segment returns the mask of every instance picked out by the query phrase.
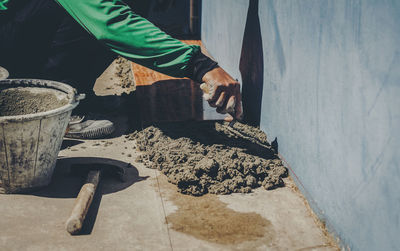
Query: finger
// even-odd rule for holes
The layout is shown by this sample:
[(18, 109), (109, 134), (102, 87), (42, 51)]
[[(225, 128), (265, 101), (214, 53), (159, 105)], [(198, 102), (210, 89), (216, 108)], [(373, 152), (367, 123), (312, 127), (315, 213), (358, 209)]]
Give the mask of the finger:
[(233, 121), (233, 117), (229, 114), (225, 116), (227, 117), (224, 118), (224, 121), (229, 122)]
[(216, 88), (215, 85), (212, 85), (210, 89), (210, 93), (209, 93), (211, 97), (208, 101), (215, 104), (221, 95), (225, 90), (225, 88), (223, 86), (219, 85), (218, 84)]
[(200, 86), (200, 88), (204, 93), (208, 94), (210, 92), (209, 89), (208, 85), (206, 83), (202, 83)]
[(208, 101), (209, 105), (209, 106), (214, 108), (217, 107), (215, 103), (215, 102)]
[(215, 104), (217, 107), (222, 107), (224, 105), (226, 97), (226, 92), (224, 92), (226, 91), (222, 92)]
[(239, 83), (236, 87), (235, 92), (235, 97), (236, 101), (235, 106), (235, 113), (234, 117), (239, 120), (241, 120), (243, 117), (243, 112), (241, 98), (240, 86)]
[(242, 120), (243, 118), (243, 112), (242, 103), (238, 104), (237, 102), (236, 106), (237, 104), (237, 108), (235, 112), (235, 118), (238, 120)]
[(209, 101), (211, 99), (210, 90), (209, 86), (205, 83), (202, 83), (200, 86), (200, 88), (203, 92), (203, 99), (207, 101)]
[[(220, 107), (217, 104), (217, 103), (221, 96), (223, 92), (223, 88), (217, 88), (212, 96), (210, 95), (212, 97), (207, 100), (210, 106), (213, 107)], [(222, 96), (220, 106), (223, 106), (225, 100), (224, 96)], [(224, 95), (226, 95), (225, 93)]]
[(236, 98), (235, 96), (231, 96), (228, 101), (226, 105), (226, 111), (230, 114), (234, 116), (235, 116), (235, 110), (236, 102)]

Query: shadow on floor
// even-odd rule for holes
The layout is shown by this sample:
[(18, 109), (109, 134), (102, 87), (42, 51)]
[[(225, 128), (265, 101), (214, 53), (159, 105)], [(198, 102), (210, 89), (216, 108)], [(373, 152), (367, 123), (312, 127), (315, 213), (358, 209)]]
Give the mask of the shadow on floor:
[[(86, 218), (82, 229), (79, 235), (86, 235), (92, 232), (97, 216), (103, 195), (117, 192), (125, 189), (137, 182), (147, 179), (149, 177), (141, 177), (135, 167), (128, 163), (113, 159), (105, 158), (81, 157), (69, 158), (70, 157), (58, 159), (51, 183), (46, 187), (40, 190), (29, 193), (29, 194), (42, 197), (59, 198), (76, 198), (82, 186), (85, 182), (87, 174), (86, 169), (82, 172), (71, 172), (71, 167), (75, 168), (80, 167), (85, 168), (89, 165), (94, 166), (107, 166), (107, 172), (102, 172), (102, 176)], [(116, 172), (123, 169), (124, 173), (123, 181), (110, 173), (110, 170), (114, 171)]]
[(69, 139), (64, 139), (62, 143), (61, 148), (60, 150), (64, 150), (64, 149), (78, 145), (83, 143), (85, 142), (81, 140)]
[(115, 167), (116, 171), (121, 169), (125, 171), (124, 181), (119, 180), (115, 175), (109, 175), (110, 171), (104, 173), (101, 180), (102, 186), (101, 193), (104, 194), (114, 193), (123, 190), (137, 182), (147, 179), (147, 177), (140, 177), (137, 169), (129, 163), (114, 159), (93, 157), (67, 157), (58, 159), (51, 182), (48, 186), (40, 190), (30, 193), (31, 194), (37, 196), (55, 198), (75, 198), (79, 192), (81, 187), (86, 179), (86, 174), (82, 172), (79, 173), (75, 172), (71, 172), (71, 166), (78, 166), (82, 165), (82, 168), (87, 165), (97, 166), (106, 166)]

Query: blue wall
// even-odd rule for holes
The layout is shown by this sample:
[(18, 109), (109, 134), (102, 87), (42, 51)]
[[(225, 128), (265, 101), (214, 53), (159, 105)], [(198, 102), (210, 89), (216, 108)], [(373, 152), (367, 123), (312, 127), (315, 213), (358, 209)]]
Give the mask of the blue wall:
[[(278, 138), (279, 150), (291, 166), (306, 190), (309, 201), (315, 202), (321, 214), (345, 243), (355, 250), (400, 250), (400, 1), (372, 0), (259, 0), (259, 17), (261, 29), (264, 69), (261, 126), (269, 135), (269, 139)], [(236, 78), (241, 79), (239, 65), (249, 0), (203, 0), (202, 29), (202, 39), (210, 53)]]

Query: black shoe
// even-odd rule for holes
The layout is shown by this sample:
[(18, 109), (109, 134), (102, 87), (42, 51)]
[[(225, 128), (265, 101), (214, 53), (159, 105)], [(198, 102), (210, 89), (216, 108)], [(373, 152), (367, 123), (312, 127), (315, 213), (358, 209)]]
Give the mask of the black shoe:
[(114, 124), (109, 120), (105, 119), (101, 119), (94, 115), (91, 115), (86, 118), (85, 116), (76, 116), (71, 116), (71, 118), (68, 127), (68, 131), (64, 137), (70, 138), (81, 139), (94, 139), (105, 138), (111, 135), (115, 130)]

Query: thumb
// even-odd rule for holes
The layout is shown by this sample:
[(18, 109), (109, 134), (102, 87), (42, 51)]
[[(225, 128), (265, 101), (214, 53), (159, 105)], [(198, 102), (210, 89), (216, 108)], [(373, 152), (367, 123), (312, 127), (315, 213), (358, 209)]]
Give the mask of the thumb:
[(210, 90), (209, 86), (205, 83), (202, 83), (200, 86), (200, 88), (203, 92), (203, 98), (207, 101), (211, 99), (212, 97), (211, 93), (210, 95)]

